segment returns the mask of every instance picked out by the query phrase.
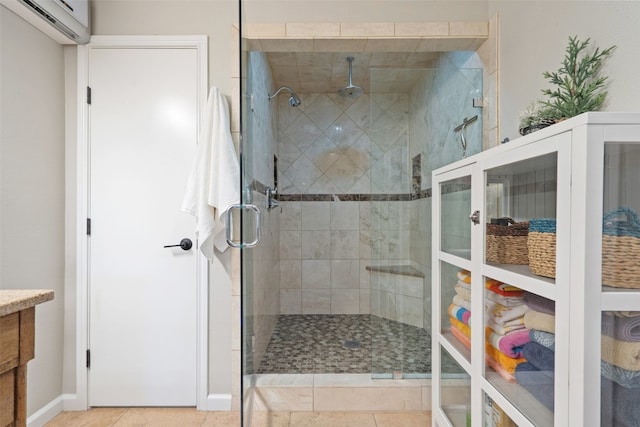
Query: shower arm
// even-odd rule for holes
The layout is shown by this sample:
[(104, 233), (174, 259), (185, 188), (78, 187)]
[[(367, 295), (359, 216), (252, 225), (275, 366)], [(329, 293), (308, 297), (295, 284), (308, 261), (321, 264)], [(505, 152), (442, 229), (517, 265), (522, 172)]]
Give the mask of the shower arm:
[(271, 99), (277, 96), (280, 92), (284, 90), (288, 91), (290, 95), (297, 95), (290, 87), (286, 86), (281, 86), (273, 95), (269, 95), (269, 99)]

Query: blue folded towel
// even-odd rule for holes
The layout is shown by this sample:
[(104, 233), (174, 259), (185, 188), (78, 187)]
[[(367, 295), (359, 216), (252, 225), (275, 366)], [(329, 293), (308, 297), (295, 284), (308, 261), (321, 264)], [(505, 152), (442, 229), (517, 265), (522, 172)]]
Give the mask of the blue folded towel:
[(554, 369), (555, 354), (553, 351), (535, 342), (530, 342), (524, 345), (522, 353), (523, 357), (533, 366), (540, 371), (550, 372), (552, 376)]
[(640, 427), (640, 394), (637, 389), (631, 389), (623, 387), (601, 376), (601, 426), (624, 427)]
[(537, 330), (535, 329), (531, 329), (529, 334), (531, 341), (536, 342), (553, 351), (555, 351), (555, 334), (548, 332)]
[(554, 408), (554, 381), (553, 374), (551, 373), (538, 370), (533, 364), (526, 362), (517, 365), (515, 372), (516, 382), (531, 394), (546, 407), (552, 411)]
[[(640, 388), (640, 371), (631, 371), (601, 360), (601, 375), (606, 378), (624, 387), (637, 389)], [(640, 394), (640, 389), (636, 391)]]

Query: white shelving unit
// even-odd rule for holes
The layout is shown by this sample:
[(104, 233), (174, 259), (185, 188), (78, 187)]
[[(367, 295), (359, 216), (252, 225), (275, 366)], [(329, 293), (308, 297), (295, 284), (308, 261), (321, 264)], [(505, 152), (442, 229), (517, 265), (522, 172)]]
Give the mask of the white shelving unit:
[[(602, 246), (603, 214), (619, 206), (628, 206), (640, 213), (640, 113), (587, 113), (433, 171), (433, 266), (433, 323), (433, 426), (485, 426), (484, 413), (485, 396), (489, 397), (519, 426), (587, 426), (600, 424), (601, 356), (601, 316), (604, 311), (640, 311), (640, 290), (602, 286)], [(521, 384), (507, 381), (485, 362), (485, 279), (494, 279), (555, 302), (555, 357), (552, 375), (553, 405), (543, 404)], [(499, 264), (485, 261), (485, 225), (494, 217), (510, 217), (520, 222), (535, 218), (554, 218), (556, 222), (556, 269), (554, 278), (534, 275), (528, 265)], [(452, 334), (446, 310), (455, 294), (456, 272), (466, 270), (471, 273), (470, 310), (472, 314), (470, 349)], [(636, 259), (640, 271), (640, 253), (628, 254)], [(477, 211), (477, 225), (469, 219)]]

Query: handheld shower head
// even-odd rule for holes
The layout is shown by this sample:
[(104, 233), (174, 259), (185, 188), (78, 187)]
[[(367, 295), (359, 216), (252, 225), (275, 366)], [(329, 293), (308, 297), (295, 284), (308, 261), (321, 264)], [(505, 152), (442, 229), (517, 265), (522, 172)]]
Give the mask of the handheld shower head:
[(286, 90), (290, 95), (288, 102), (291, 107), (296, 107), (300, 105), (301, 104), (301, 100), (300, 98), (290, 87), (286, 86), (281, 86), (273, 95), (269, 95), (269, 99), (271, 99), (277, 96), (281, 91)]

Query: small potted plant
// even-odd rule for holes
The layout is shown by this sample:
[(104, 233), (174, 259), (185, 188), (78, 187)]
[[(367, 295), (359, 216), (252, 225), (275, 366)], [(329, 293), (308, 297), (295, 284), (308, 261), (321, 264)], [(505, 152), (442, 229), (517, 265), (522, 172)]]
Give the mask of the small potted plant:
[(555, 72), (544, 72), (543, 76), (556, 88), (542, 90), (543, 94), (550, 98), (540, 103), (548, 110), (549, 117), (557, 121), (572, 117), (585, 112), (599, 110), (603, 104), (607, 94), (604, 88), (607, 77), (599, 75), (604, 60), (608, 57), (616, 46), (615, 45), (603, 50), (596, 47), (591, 53), (587, 51), (590, 41), (589, 37), (584, 41), (580, 41), (575, 37), (570, 37), (562, 67)]

